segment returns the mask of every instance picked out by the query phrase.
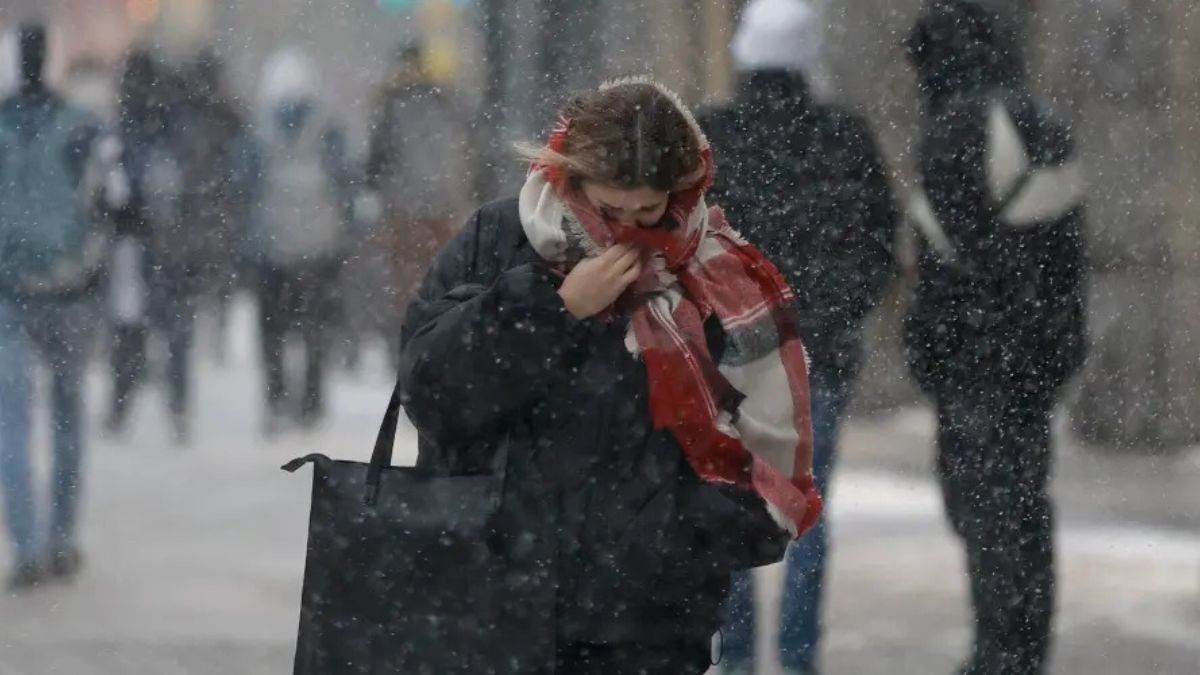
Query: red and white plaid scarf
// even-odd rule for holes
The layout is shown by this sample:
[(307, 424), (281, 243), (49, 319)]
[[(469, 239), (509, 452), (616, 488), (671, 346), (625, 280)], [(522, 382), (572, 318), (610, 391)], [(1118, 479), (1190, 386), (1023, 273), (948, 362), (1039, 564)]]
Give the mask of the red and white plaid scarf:
[[(703, 196), (712, 179), (712, 159), (708, 143), (689, 111), (668, 91), (662, 88), (687, 117), (702, 147), (703, 173), (691, 184), (671, 194), (667, 215), (679, 225), (672, 228), (623, 228), (606, 222), (586, 198), (571, 189), (565, 175), (554, 167), (534, 166), (520, 195), (521, 220), (528, 239), (542, 258), (563, 268), (620, 242), (634, 243), (651, 254), (645, 273), (619, 304), (632, 303), (628, 347), (643, 359), (648, 373), (650, 410), (655, 427), (672, 431), (691, 466), (705, 481), (735, 484), (758, 492), (777, 521), (797, 537), (816, 521), (822, 505), (812, 477), (812, 443), (806, 356), (793, 318), (793, 293), (774, 266), (728, 225), (720, 208), (708, 209)], [(725, 349), (717, 363), (709, 352), (703, 324), (715, 316), (726, 333)], [(549, 140), (549, 148), (562, 151), (570, 122), (563, 119)]]

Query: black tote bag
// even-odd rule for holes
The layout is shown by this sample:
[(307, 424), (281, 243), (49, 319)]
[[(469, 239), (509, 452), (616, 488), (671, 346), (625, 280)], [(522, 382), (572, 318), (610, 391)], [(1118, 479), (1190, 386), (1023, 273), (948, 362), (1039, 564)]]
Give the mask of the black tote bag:
[(522, 599), (528, 592), (499, 524), (508, 456), (506, 444), (499, 444), (491, 474), (448, 476), (425, 468), (391, 467), (393, 445), (401, 406), (398, 386), (392, 396), (369, 464), (333, 460), (317, 453), (291, 461), (282, 468), (290, 473), (311, 462), (315, 468), (300, 621), (294, 668), (295, 675), (425, 674), (537, 672), (528, 621), (513, 620), (517, 616), (529, 617)]

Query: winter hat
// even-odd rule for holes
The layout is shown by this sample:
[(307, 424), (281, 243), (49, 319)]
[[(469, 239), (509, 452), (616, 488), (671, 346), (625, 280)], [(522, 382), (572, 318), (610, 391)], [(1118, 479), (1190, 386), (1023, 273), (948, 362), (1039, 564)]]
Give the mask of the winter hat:
[(771, 70), (780, 69), (810, 74), (816, 67), (820, 56), (821, 38), (815, 12), (806, 0), (752, 0), (746, 6), (730, 48), (738, 71)]
[(258, 88), (257, 111), (257, 122), (263, 130), (273, 129), (276, 125), (275, 119), (282, 108), (291, 104), (315, 105), (318, 101), (319, 81), (316, 68), (313, 62), (303, 50), (292, 46), (285, 46), (273, 53), (267, 60), (262, 69)]
[(986, 84), (1012, 85), (1021, 79), (1022, 67), (1014, 35), (994, 11), (982, 4), (965, 0), (935, 0), (916, 23), (904, 44), (909, 61), (916, 69), (921, 91), (936, 102), (957, 91)]

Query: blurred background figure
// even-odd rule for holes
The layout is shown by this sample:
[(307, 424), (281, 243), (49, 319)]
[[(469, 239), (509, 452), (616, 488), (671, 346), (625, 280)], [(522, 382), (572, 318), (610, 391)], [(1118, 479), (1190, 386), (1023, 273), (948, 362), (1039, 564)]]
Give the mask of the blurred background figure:
[[(827, 503), (840, 419), (860, 360), (863, 322), (894, 275), (892, 248), (898, 218), (883, 162), (866, 122), (850, 114), (817, 101), (810, 82), (819, 58), (822, 30), (811, 6), (803, 0), (755, 0), (747, 5), (731, 46), (739, 82), (733, 102), (700, 115), (718, 161), (727, 168), (718, 172), (711, 197), (729, 212), (732, 222), (780, 268), (797, 295), (796, 308), (810, 360), (810, 388), (814, 441), (814, 475)], [(816, 673), (827, 537), (824, 519), (790, 549), (786, 561), (778, 646), (780, 661), (787, 673)], [(751, 571), (736, 574), (722, 640), (726, 672), (754, 673), (755, 607)]]
[(117, 98), (113, 72), (107, 65), (92, 56), (84, 55), (71, 63), (68, 67), (59, 88), (66, 99), (73, 104), (89, 111), (98, 116), (107, 128), (112, 128), (116, 121), (118, 111), (116, 106)]
[[(265, 374), (265, 431), (269, 434), (279, 431), (286, 422), (295, 421), (308, 428), (319, 422), (324, 410), (324, 387), (331, 325), (338, 313), (336, 283), (347, 245), (349, 209), (349, 174), (346, 166), (344, 136), (318, 98), (315, 67), (300, 50), (285, 47), (266, 62), (260, 84), (256, 146), (248, 158), (254, 166), (243, 174), (257, 178), (252, 238), (258, 254), (258, 292), (262, 355)], [(286, 348), (288, 337), (300, 339), (304, 358), (303, 376), (291, 378)]]
[(165, 348), (164, 370), (170, 422), (178, 444), (189, 441), (192, 376), (192, 350), (195, 336), (196, 304), (210, 236), (184, 217), (185, 200), (188, 190), (188, 130), (184, 125), (183, 109), (184, 83), (149, 51), (137, 49), (128, 55), (121, 83), (120, 124), (125, 164), (131, 180), (133, 208), (143, 224), (123, 228), (126, 233), (141, 232), (149, 259), (144, 321), (125, 316), (117, 322), (131, 329), (142, 322), (150, 332), (119, 332), (114, 357), (124, 365), (114, 365), (114, 373), (123, 373), (114, 384), (114, 398), (108, 425), (110, 431), (119, 432), (123, 428), (134, 383), (127, 375), (142, 369), (133, 363), (146, 358), (147, 334), (158, 335)]
[(183, 182), (181, 217), (187, 229), (197, 236), (196, 267), (198, 304), (210, 310), (214, 320), (213, 330), (205, 333), (204, 340), (219, 361), (225, 353), (228, 306), (237, 283), (236, 254), (245, 226), (243, 204), (239, 203), (240, 194), (233, 180), (240, 140), (245, 132), (245, 122), (224, 81), (224, 63), (212, 47), (206, 47), (182, 67), (183, 95), (179, 117), (182, 128)]
[[(103, 206), (104, 185), (93, 178), (108, 173), (94, 164), (105, 159), (99, 119), (67, 102), (44, 82), (48, 39), (44, 25), (24, 24), (17, 30), (19, 77), (17, 90), (0, 104), (0, 280), (0, 471), (7, 524), (16, 563), (8, 584), (15, 589), (31, 588), (48, 579), (74, 577), (82, 562), (75, 535), (85, 433), (82, 393), (90, 335), (95, 322), (94, 301), (107, 241), (94, 213)], [(48, 513), (39, 508), (31, 470), (30, 443), (34, 367), (38, 362), (49, 371), (53, 458)]]
[(1050, 420), (1060, 389), (1084, 359), (1083, 254), (1083, 180), (1068, 130), (1035, 104), (1026, 86), (1016, 43), (990, 11), (961, 0), (937, 0), (915, 26), (906, 44), (929, 115), (918, 160), (926, 192), (915, 211), (922, 233), (918, 285), (906, 324), (911, 369), (938, 409), (937, 466), (949, 522), (964, 542), (974, 615), (975, 643), (962, 673), (969, 675), (1024, 675), (1044, 672), (1049, 647), (1055, 598), (1053, 510), (1048, 489), (1051, 464)]
[(451, 95), (431, 80), (424, 66), (424, 51), (420, 43), (404, 43), (397, 48), (391, 68), (377, 94), (370, 125), (365, 180), (382, 210), (379, 224), (368, 249), (385, 258), (387, 294), (377, 295), (378, 327), (387, 338), (391, 353), (399, 353), (399, 322), (435, 254), (452, 236), (469, 205), (464, 197), (468, 183), (465, 176), (469, 164), (464, 117)]
[(107, 281), (104, 305), (109, 333), (108, 355), (110, 370), (110, 399), (104, 430), (112, 436), (119, 437), (125, 431), (132, 401), (137, 388), (144, 382), (147, 372), (148, 305), (151, 292), (150, 286), (153, 275), (152, 233), (136, 202), (132, 200), (113, 214), (112, 242), (107, 261)]

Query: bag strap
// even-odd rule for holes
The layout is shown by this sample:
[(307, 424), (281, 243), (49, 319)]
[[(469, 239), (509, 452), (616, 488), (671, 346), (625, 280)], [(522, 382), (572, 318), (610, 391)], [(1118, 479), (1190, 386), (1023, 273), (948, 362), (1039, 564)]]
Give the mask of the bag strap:
[(366, 479), (366, 488), (365, 503), (374, 504), (377, 500), (381, 476), (384, 468), (391, 466), (395, 439), (401, 407), (401, 384), (397, 381), (388, 404), (383, 421), (379, 430), (368, 468)]
[[(382, 474), (384, 469), (391, 466), (395, 439), (402, 403), (402, 394), (399, 380), (393, 390), (383, 421), (379, 430), (366, 475), (364, 502), (368, 505), (373, 505), (377, 502)], [(508, 443), (503, 443), (493, 459), (493, 475), (500, 480), (500, 488), (495, 499), (499, 499), (503, 491), (507, 476), (508, 452)]]

